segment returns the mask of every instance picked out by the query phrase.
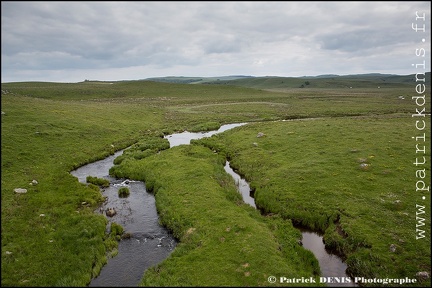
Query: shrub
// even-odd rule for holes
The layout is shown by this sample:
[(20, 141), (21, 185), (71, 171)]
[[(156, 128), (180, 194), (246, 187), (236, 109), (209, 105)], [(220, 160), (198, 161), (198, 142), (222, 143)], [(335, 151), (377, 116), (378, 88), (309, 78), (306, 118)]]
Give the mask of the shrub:
[(219, 122), (208, 122), (204, 123), (198, 124), (194, 126), (189, 129), (192, 132), (209, 131), (210, 131), (219, 129), (221, 125)]
[(111, 229), (110, 236), (115, 238), (116, 240), (120, 240), (122, 235), (124, 231), (123, 227), (121, 225), (114, 222), (112, 222), (111, 225)]
[(86, 178), (86, 182), (89, 183), (99, 186), (104, 187), (109, 187), (109, 180), (102, 178), (100, 178), (92, 176), (87, 176)]
[(129, 188), (125, 187), (121, 187), (118, 191), (119, 198), (120, 197), (128, 197), (130, 194)]
[(94, 184), (90, 183), (88, 186), (89, 188), (96, 191), (100, 191), (100, 187)]

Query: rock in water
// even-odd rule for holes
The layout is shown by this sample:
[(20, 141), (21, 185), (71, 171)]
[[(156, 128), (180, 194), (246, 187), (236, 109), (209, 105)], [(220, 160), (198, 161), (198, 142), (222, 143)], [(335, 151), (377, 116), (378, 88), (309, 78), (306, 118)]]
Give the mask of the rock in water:
[(108, 208), (106, 211), (106, 215), (110, 217), (113, 217), (116, 213), (115, 209), (113, 208)]

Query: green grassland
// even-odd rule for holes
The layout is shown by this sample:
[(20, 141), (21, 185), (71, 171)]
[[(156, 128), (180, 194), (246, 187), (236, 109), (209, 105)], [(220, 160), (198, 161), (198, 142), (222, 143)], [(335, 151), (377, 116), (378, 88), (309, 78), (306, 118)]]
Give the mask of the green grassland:
[[(416, 204), (427, 204), (415, 190), (416, 180), (410, 175), (415, 175), (416, 166), (411, 163), (416, 150), (412, 148), (412, 119), (408, 117), (392, 118), (371, 117), (369, 118), (328, 118), (305, 121), (291, 121), (272, 123), (259, 123), (241, 127), (222, 135), (194, 142), (219, 151), (231, 160), (231, 164), (250, 182), (253, 189), (257, 206), (265, 214), (269, 213), (281, 215), (285, 219), (291, 219), (293, 223), (323, 232), (326, 244), (343, 255), (348, 265), (348, 272), (355, 276), (370, 278), (403, 278), (407, 276), (413, 277), (420, 270), (430, 266), (430, 241), (416, 240)], [(259, 132), (265, 133), (264, 137), (256, 138)], [(391, 244), (397, 247), (395, 252), (391, 252)], [(426, 227), (431, 227), (429, 218)], [(430, 165), (425, 169), (430, 173)], [(425, 157), (431, 158), (428, 152)]]
[[(399, 83), (378, 88), (371, 84), (364, 87), (313, 87), (313, 79), (306, 88), (274, 87), (267, 85), (258, 89), (231, 85), (213, 85), (164, 83), (148, 81), (57, 83), (36, 82), (2, 83), (1, 107), (2, 111), (2, 207), (2, 286), (86, 286), (115, 252), (116, 244), (112, 236), (105, 234), (106, 218), (93, 212), (103, 200), (101, 194), (90, 185), (82, 184), (68, 172), (82, 165), (103, 158), (135, 143), (135, 150), (122, 158), (112, 170), (112, 174), (145, 180), (155, 195), (161, 220), (181, 242), (167, 260), (148, 270), (141, 284), (149, 286), (268, 286), (267, 275), (318, 276), (317, 261), (296, 243), (300, 236), (292, 224), (301, 224), (324, 231), (327, 244), (346, 256), (351, 274), (378, 277), (412, 277), (418, 271), (430, 271), (430, 218), (426, 224), (426, 239), (415, 241), (415, 205), (419, 198), (415, 191), (415, 142), (410, 138), (417, 135), (412, 116), (416, 107), (411, 97), (415, 92), (415, 83)], [(213, 129), (218, 124), (245, 122), (251, 123), (187, 147), (167, 148), (160, 136), (186, 130)], [(226, 156), (255, 189), (256, 202), (264, 215), (241, 203), (239, 195), (222, 168)], [(27, 194), (13, 193), (15, 188), (27, 188)], [(358, 167), (362, 161), (371, 165), (364, 171)], [(426, 208), (426, 215), (430, 216), (430, 205), (420, 201)], [(396, 244), (396, 252), (389, 253), (390, 244)], [(264, 138), (256, 138), (257, 132), (266, 133)], [(416, 285), (429, 286), (429, 280)], [(430, 95), (426, 109), (430, 114)], [(430, 176), (430, 162), (425, 167)], [(430, 147), (425, 156), (430, 160)]]
[(149, 270), (142, 284), (149, 286), (266, 286), (268, 276), (289, 274), (296, 278), (316, 276), (319, 274), (319, 266), (310, 251), (305, 250), (297, 244), (301, 234), (293, 228), (290, 221), (284, 221), (279, 217), (261, 217), (258, 211), (243, 203), (231, 177), (224, 170), (225, 158), (202, 146), (195, 145), (189, 146), (182, 145), (141, 160), (127, 160), (111, 169), (111, 173), (119, 177), (127, 177), (145, 181), (147, 189), (155, 193), (157, 207), (162, 223), (169, 228), (180, 242), (173, 253), (165, 263)]
[(178, 77), (178, 76), (156, 77), (144, 79), (147, 80), (159, 82), (173, 83), (192, 84), (206, 84), (214, 82), (218, 83), (221, 81), (226, 81), (245, 78), (249, 78), (253, 76), (232, 75), (234, 76), (209, 77), (188, 77), (182, 76)]

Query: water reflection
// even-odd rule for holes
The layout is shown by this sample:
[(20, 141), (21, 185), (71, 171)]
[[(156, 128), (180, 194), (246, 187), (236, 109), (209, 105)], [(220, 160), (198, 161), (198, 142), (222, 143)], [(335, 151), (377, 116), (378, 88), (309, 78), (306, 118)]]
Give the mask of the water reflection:
[(251, 195), (251, 190), (249, 185), (245, 179), (243, 178), (233, 170), (230, 166), (229, 161), (226, 161), (226, 163), (224, 167), (225, 171), (234, 178), (237, 187), (239, 191), (243, 198), (243, 201), (253, 207), (256, 208), (255, 200), (254, 199)]
[(190, 141), (212, 136), (216, 134), (221, 133), (230, 129), (241, 126), (246, 124), (248, 123), (235, 123), (233, 124), (229, 124), (223, 125), (217, 130), (206, 132), (199, 132), (195, 133), (186, 131), (181, 133), (176, 133), (163, 137), (166, 138), (170, 143), (170, 147), (172, 147), (185, 144), (190, 144)]
[(302, 235), (302, 239), (303, 247), (313, 252), (319, 263), (322, 275), (322, 277), (326, 277), (328, 281), (331, 281), (330, 277), (338, 277), (343, 283), (332, 283), (328, 285), (335, 287), (354, 287), (358, 286), (351, 280), (347, 280), (351, 278), (345, 274), (347, 265), (337, 256), (328, 252), (325, 248), (325, 245), (323, 241), (322, 236), (312, 231), (305, 229), (300, 228)]

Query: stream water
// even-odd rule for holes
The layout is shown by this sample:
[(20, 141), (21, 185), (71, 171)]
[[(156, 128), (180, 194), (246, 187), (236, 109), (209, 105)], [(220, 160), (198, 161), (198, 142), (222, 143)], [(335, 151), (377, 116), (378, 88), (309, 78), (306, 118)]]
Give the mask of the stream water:
[(242, 196), (244, 202), (255, 208), (256, 208), (255, 200), (251, 194), (252, 192), (249, 185), (247, 181), (234, 171), (231, 167), (229, 161), (226, 161), (226, 163), (224, 167), (224, 170), (233, 177), (236, 184), (239, 192)]
[[(145, 184), (140, 181), (133, 181), (125, 179), (117, 179), (109, 176), (109, 169), (113, 166), (113, 162), (116, 157), (121, 155), (123, 151), (118, 151), (117, 153), (104, 159), (81, 167), (71, 172), (81, 183), (86, 183), (86, 177), (90, 175), (95, 177), (108, 179), (110, 182), (110, 186), (102, 191), (103, 195), (108, 198), (96, 212), (100, 213), (104, 213), (107, 208), (114, 208), (117, 213), (112, 217), (107, 217), (109, 224), (106, 229), (108, 230), (111, 222), (115, 222), (123, 226), (124, 230), (132, 236), (128, 239), (123, 239), (119, 242), (118, 249), (118, 253), (115, 257), (108, 259), (108, 263), (103, 267), (100, 274), (90, 282), (89, 287), (107, 287), (111, 286), (122, 287), (130, 287), (138, 285), (145, 271), (168, 257), (176, 245), (176, 241), (169, 231), (158, 223), (158, 215), (156, 209), (154, 196), (146, 191)], [(121, 187), (129, 187), (130, 195), (126, 198), (120, 198), (117, 190)]]
[(248, 123), (235, 123), (233, 124), (229, 124), (223, 125), (217, 130), (206, 132), (196, 132), (196, 133), (185, 131), (186, 132), (172, 134), (164, 137), (165, 138), (170, 142), (170, 148), (180, 145), (185, 144), (190, 144), (190, 141), (194, 139), (199, 139), (211, 136), (231, 129), (237, 127), (247, 124)]
[[(122, 154), (122, 150), (104, 159), (81, 167), (71, 172), (81, 183), (86, 183), (86, 177), (91, 176), (108, 179), (110, 183), (110, 187), (103, 189), (103, 194), (107, 199), (96, 212), (103, 213), (108, 208), (114, 208), (118, 214), (108, 218), (109, 223), (115, 222), (123, 226), (126, 232), (132, 236), (128, 239), (123, 239), (119, 242), (118, 253), (115, 257), (108, 259), (108, 263), (103, 267), (100, 274), (90, 282), (89, 287), (102, 287), (115, 286), (129, 287), (138, 285), (146, 269), (159, 263), (169, 256), (177, 244), (175, 239), (158, 221), (158, 215), (156, 209), (154, 196), (146, 191), (144, 182), (125, 179), (117, 179), (109, 176), (109, 170), (113, 165), (114, 159)], [(313, 252), (319, 262), (323, 277), (349, 278), (345, 272), (347, 266), (340, 258), (327, 251), (320, 235), (312, 231), (301, 229), (303, 246)], [(196, 133), (187, 132), (172, 134), (164, 137), (170, 142), (170, 147), (186, 144), (190, 144), (191, 140), (211, 136), (242, 125), (247, 123), (235, 123), (221, 126), (218, 130), (208, 132)], [(225, 171), (233, 177), (243, 198), (244, 202), (256, 208), (255, 202), (248, 183), (232, 169), (227, 161), (224, 167)], [(130, 196), (126, 198), (119, 198), (117, 189), (124, 186), (128, 187), (130, 191)], [(350, 283), (332, 283), (331, 287), (352, 287), (357, 285)]]

